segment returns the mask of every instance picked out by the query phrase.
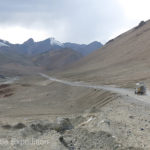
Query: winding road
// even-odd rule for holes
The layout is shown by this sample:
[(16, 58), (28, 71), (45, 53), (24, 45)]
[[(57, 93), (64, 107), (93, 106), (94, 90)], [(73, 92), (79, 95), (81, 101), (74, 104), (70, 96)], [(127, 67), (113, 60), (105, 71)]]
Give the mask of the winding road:
[(147, 94), (145, 95), (135, 95), (134, 93), (134, 89), (130, 89), (122, 88), (114, 87), (106, 85), (94, 85), (87, 83), (86, 83), (82, 81), (78, 82), (74, 82), (63, 80), (59, 80), (61, 79), (54, 78), (42, 73), (40, 73), (41, 76), (49, 80), (57, 82), (71, 86), (81, 87), (90, 88), (96, 89), (99, 90), (103, 90), (108, 91), (119, 94), (123, 96), (129, 96), (129, 97), (143, 102), (148, 103), (150, 104), (150, 91), (147, 90)]

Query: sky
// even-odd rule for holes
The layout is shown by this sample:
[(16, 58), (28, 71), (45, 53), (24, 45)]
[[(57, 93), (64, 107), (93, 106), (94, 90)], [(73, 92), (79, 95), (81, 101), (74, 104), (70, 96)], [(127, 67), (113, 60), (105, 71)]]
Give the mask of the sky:
[(137, 25), (141, 21), (150, 19), (150, 10), (149, 8), (150, 4), (150, 0), (0, 0), (0, 39), (6, 40), (15, 43), (22, 43), (30, 38), (34, 38), (35, 41), (39, 41), (51, 37), (55, 37), (58, 41), (63, 42), (85, 43), (85, 44), (89, 43), (93, 41), (99, 41), (104, 43), (122, 33)]

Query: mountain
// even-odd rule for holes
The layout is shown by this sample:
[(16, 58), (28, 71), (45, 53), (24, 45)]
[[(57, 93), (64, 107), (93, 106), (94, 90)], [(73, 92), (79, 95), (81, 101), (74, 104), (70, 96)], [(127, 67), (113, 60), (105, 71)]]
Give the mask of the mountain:
[(85, 44), (79, 44), (73, 43), (67, 42), (69, 43), (64, 43), (64, 46), (68, 48), (72, 48), (74, 50), (82, 53), (81, 50), (82, 49), (87, 45)]
[(12, 76), (15, 75), (27, 75), (32, 74), (36, 72), (42, 71), (42, 68), (38, 67), (34, 65), (31, 59), (26, 56), (19, 53), (16, 51), (20, 51), (14, 45), (9, 43), (2, 40), (0, 40), (0, 71), (0, 75)]
[(38, 42), (34, 42), (34, 41), (33, 39), (29, 39), (29, 40), (25, 42), (21, 45), (21, 49), (25, 50), (23, 51), (29, 54), (30, 55), (38, 54), (52, 50), (56, 50), (62, 48), (63, 48), (63, 44), (62, 44), (54, 39), (55, 38), (49, 38), (43, 41)]
[(82, 50), (84, 55), (88, 55), (88, 54), (92, 53), (92, 52), (97, 50), (103, 46), (100, 42), (95, 41), (87, 45), (83, 48), (82, 47), (81, 52)]
[(12, 45), (13, 49), (16, 49), (17, 52), (25, 55), (30, 55), (28, 56), (38, 54), (48, 51), (58, 49), (63, 48), (63, 44), (60, 43), (53, 38), (49, 38), (45, 40), (37, 42), (36, 42), (31, 38), (29, 39), (22, 44), (16, 44)]
[(84, 56), (87, 55), (92, 52), (102, 47), (103, 45), (99, 42), (93, 42), (87, 45), (85, 44), (67, 43), (62, 43), (58, 41), (54, 38), (49, 38), (42, 41), (36, 42), (31, 38), (30, 38), (22, 44), (12, 44), (7, 41), (1, 40), (0, 41), (0, 52), (1, 50), (10, 51), (8, 50), (15, 52), (25, 55), (31, 56), (32, 55), (41, 54), (41, 53), (53, 50), (57, 50), (65, 48), (69, 48), (74, 50), (80, 53)]
[(45, 52), (53, 50), (57, 50), (63, 48), (61, 49), (65, 48), (69, 48), (74, 50), (80, 53), (85, 56), (86, 55), (87, 55), (92, 52), (102, 47), (103, 46), (100, 42), (96, 42), (96, 41), (91, 43), (87, 45), (85, 44), (83, 44), (79, 45), (81, 44), (71, 43), (62, 43), (56, 40), (54, 39), (56, 38), (49, 38), (43, 41), (38, 42), (34, 42), (34, 41), (32, 38), (28, 40), (27, 41), (20, 45), (19, 46), (22, 51), (23, 52), (28, 54), (29, 55), (39, 54)]
[(1, 40), (0, 41), (0, 74), (7, 73), (9, 72), (9, 74), (13, 73), (18, 74), (29, 74), (33, 72), (35, 72), (35, 73), (40, 70), (51, 70), (49, 71), (56, 70), (60, 70), (74, 63), (80, 59), (85, 55), (97, 49), (97, 45), (98, 47), (99, 45), (98, 41), (88, 45), (82, 44), (83, 45), (68, 43), (62, 43), (58, 41), (53, 38), (49, 38), (45, 40), (37, 42), (36, 42), (31, 38), (21, 44), (13, 44), (7, 41)]
[(81, 58), (82, 58), (82, 55), (79, 53), (71, 49), (67, 48), (62, 48), (64, 49), (49, 51), (36, 56), (32, 57), (32, 61), (38, 66), (40, 66), (46, 69), (47, 70), (59, 70), (57, 69), (61, 70), (69, 65), (70, 65), (75, 62)]
[(101, 50), (96, 51), (80, 60), (80, 61), (76, 63), (67, 70), (63, 75), (66, 77), (74, 78), (82, 80), (92, 81), (98, 83), (98, 82), (102, 84), (120, 84), (124, 85), (129, 83), (133, 83), (137, 82), (141, 80), (145, 80), (150, 83), (150, 21), (146, 21), (148, 22), (143, 22), (141, 23), (136, 27), (120, 35), (114, 39), (111, 40), (101, 48)]
[[(36, 72), (36, 70), (38, 71), (42, 69), (49, 70), (60, 70), (74, 63), (80, 59), (84, 56), (96, 50), (102, 46), (102, 44), (98, 42), (94, 42), (88, 45), (84, 44), (66, 43), (62, 43), (53, 38), (49, 38), (42, 41), (36, 42), (31, 38), (21, 44), (13, 44), (7, 41), (1, 40), (0, 41), (0, 75), (3, 72), (14, 72), (18, 74), (19, 74), (19, 72), (24, 74), (25, 73)], [(33, 71), (28, 71), (31, 70)]]
[(0, 42), (0, 47), (8, 47), (8, 45), (2, 42)]
[(70, 43), (64, 43), (64, 46), (70, 48), (71, 48), (76, 51), (79, 52), (85, 56), (91, 53), (96, 50), (97, 50), (103, 46), (100, 42), (94, 41), (96, 42), (93, 42), (87, 45), (86, 44), (82, 44)]
[(9, 47), (10, 45), (11, 44), (7, 41), (3, 40), (0, 39), (0, 47)]

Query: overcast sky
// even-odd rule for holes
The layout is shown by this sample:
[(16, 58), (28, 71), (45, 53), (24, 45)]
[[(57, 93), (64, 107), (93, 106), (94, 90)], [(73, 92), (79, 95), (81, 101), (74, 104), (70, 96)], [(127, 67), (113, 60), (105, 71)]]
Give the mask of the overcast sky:
[(150, 10), (149, 8), (150, 4), (150, 0), (0, 0), (0, 39), (8, 40), (13, 43), (21, 43), (31, 37), (37, 41), (45, 39), (49, 37), (55, 37), (58, 41), (64, 42), (89, 43), (96, 40), (105, 43), (110, 39), (127, 30), (133, 27), (138, 24), (142, 20), (146, 20), (150, 19)]

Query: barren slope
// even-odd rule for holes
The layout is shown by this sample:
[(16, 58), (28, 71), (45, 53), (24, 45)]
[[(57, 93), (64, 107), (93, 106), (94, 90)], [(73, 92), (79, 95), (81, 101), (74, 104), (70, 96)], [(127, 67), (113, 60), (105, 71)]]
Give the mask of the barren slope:
[(34, 63), (35, 64), (42, 67), (43, 68), (45, 68), (47, 70), (60, 70), (69, 65), (72, 64), (81, 58), (82, 58), (82, 55), (80, 53), (68, 48), (62, 48), (64, 49), (49, 51), (41, 54), (35, 55), (37, 56), (32, 57), (32, 60)]
[(150, 45), (150, 21), (145, 22), (147, 23), (140, 24), (140, 26), (136, 27), (112, 40), (102, 48), (99, 50), (86, 57), (80, 61), (70, 68), (70, 70), (65, 72), (63, 75), (68, 78), (69, 77), (72, 79), (77, 79), (90, 81), (94, 81), (107, 84), (113, 84), (129, 82), (133, 83), (137, 81), (138, 80), (145, 80), (150, 79)]

